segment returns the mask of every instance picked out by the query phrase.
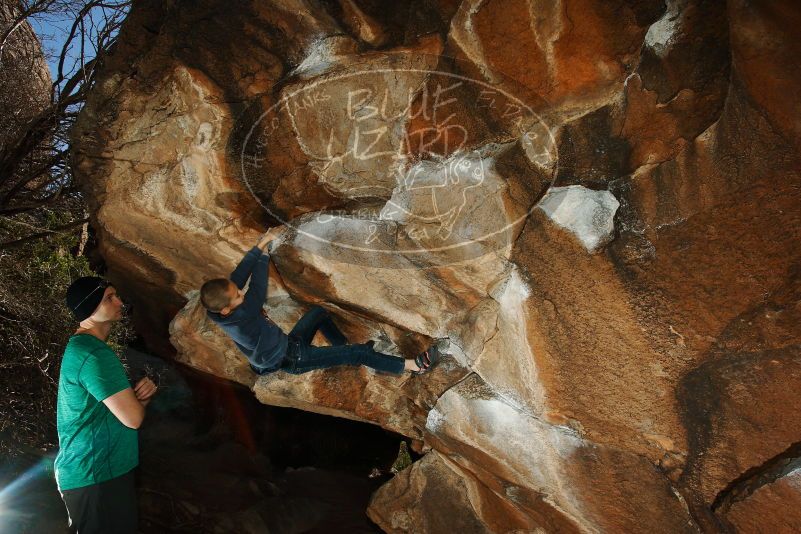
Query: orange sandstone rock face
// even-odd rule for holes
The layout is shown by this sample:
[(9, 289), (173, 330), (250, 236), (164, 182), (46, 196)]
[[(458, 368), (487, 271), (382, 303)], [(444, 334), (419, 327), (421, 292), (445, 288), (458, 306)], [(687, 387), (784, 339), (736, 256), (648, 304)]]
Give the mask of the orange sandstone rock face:
[(728, 525), (738, 532), (798, 532), (801, 526), (798, 515), (792, 512), (797, 506), (801, 497), (801, 483), (799, 479), (800, 474), (797, 469), (769, 485), (762, 486), (745, 499), (734, 504), (727, 515)]
[[(436, 451), (432, 451), (422, 459), (398, 474), (395, 479), (378, 490), (373, 496), (368, 512), (369, 516), (387, 532), (444, 532), (451, 531), (477, 533), (510, 532), (533, 532), (542, 527), (543, 523), (521, 512), (455, 463)], [(559, 524), (559, 531), (576, 532), (575, 525)]]
[[(287, 0), (229, 6), (209, 0), (188, 6), (144, 1), (136, 5), (74, 132), (75, 168), (86, 192), (109, 277), (134, 304), (136, 322), (155, 351), (251, 388), (258, 400), (376, 424), (424, 442), (428, 455), (376, 492), (368, 514), (388, 532), (657, 532), (780, 531), (798, 523), (795, 475), (785, 468), (798, 458), (801, 314), (801, 166), (798, 155), (798, 7), (791, 1), (749, 2), (428, 1), (414, 3), (352, 0), (320, 4)], [(271, 264), (266, 312), (286, 332), (312, 303), (326, 307), (353, 343), (373, 339), (383, 352), (410, 357), (436, 340), (445, 356), (441, 365), (425, 377), (391, 377), (360, 368), (323, 369), (305, 375), (254, 376), (232, 342), (206, 318), (195, 291), (206, 278), (227, 275), (263, 229), (285, 228)], [(758, 516), (780, 509), (783, 519), (759, 522)]]

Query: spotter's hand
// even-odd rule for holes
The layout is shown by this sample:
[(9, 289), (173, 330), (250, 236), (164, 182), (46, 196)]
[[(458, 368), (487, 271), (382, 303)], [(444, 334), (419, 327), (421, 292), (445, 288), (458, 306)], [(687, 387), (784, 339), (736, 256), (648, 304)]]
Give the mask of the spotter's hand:
[(155, 394), (158, 389), (154, 382), (150, 378), (146, 377), (138, 381), (134, 388), (136, 398), (141, 402), (146, 405)]

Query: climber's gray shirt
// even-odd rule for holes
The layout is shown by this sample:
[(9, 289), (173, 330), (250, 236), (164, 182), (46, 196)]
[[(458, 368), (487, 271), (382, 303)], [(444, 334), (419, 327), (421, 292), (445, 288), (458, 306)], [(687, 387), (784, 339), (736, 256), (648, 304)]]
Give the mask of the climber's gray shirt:
[(241, 304), (226, 316), (207, 310), (208, 317), (220, 326), (232, 339), (238, 348), (245, 354), (257, 373), (269, 372), (278, 369), (286, 353), (288, 337), (279, 327), (263, 315), (262, 308), (266, 298), (268, 279), (269, 254), (263, 252), (255, 245), (243, 258), (230, 275), (230, 279), (241, 290), (250, 276), (250, 285)]

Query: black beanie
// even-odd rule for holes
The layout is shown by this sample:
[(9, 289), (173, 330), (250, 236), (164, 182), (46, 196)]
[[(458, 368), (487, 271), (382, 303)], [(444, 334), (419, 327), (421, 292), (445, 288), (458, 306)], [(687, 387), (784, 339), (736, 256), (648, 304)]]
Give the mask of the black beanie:
[(72, 312), (75, 318), (80, 322), (91, 316), (101, 302), (105, 292), (105, 288), (109, 285), (107, 281), (101, 278), (92, 276), (77, 278), (68, 288), (66, 294), (66, 302), (67, 306)]

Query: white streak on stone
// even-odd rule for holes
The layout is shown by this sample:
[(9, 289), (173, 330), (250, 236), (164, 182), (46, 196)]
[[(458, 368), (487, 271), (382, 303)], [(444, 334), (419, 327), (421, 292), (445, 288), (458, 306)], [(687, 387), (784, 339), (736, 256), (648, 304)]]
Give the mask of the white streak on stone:
[(442, 340), (438, 343), (438, 347), (441, 353), (447, 354), (454, 358), (459, 365), (466, 368), (470, 368), (470, 362), (468, 357), (460, 345), (453, 340), (451, 338)]
[(430, 412), (426, 427), (429, 432), (449, 440), (456, 440), (500, 460), (498, 475), (509, 482), (542, 493), (545, 498), (549, 498), (552, 505), (575, 519), (581, 524), (587, 524), (581, 505), (581, 501), (570, 486), (563, 483), (568, 474), (565, 468), (586, 444), (572, 432), (549, 425), (519, 410), (490, 390), (477, 387), (477, 382), (468, 380), (444, 393)]
[(545, 57), (548, 70), (548, 80), (551, 84), (556, 78), (557, 61), (556, 56), (556, 43), (561, 36), (564, 28), (564, 21), (562, 15), (563, 9), (561, 0), (541, 3), (534, 0), (528, 0), (529, 24), (534, 38)]
[(492, 296), (506, 309), (517, 309), (522, 308), (523, 303), (531, 295), (530, 288), (520, 276), (516, 268), (513, 268), (504, 282), (501, 286), (494, 288)]
[(331, 41), (327, 39), (321, 39), (314, 42), (310, 48), (307, 55), (297, 67), (293, 70), (292, 75), (300, 75), (300, 79), (308, 79), (326, 72), (334, 63), (334, 53), (331, 45)]
[(432, 408), (429, 412), (427, 417), (426, 424), (426, 429), (435, 434), (441, 427), (445, 419), (444, 415), (437, 410), (436, 408)]
[(579, 185), (572, 185), (565, 187), (557, 187), (551, 188), (538, 204), (538, 208), (542, 210), (553, 222), (573, 233), (590, 253), (596, 252), (606, 244), (612, 240), (614, 231), (614, 215), (619, 206), (618, 200), (608, 191), (594, 191)]
[(476, 32), (473, 25), (473, 17), (477, 14), (485, 0), (468, 0), (460, 5), (459, 9), (452, 19), (450, 27), (449, 36), (472, 62), (476, 66), (487, 81), (491, 83), (499, 83), (500, 81), (488, 67), (488, 61), (480, 39), (476, 38)]
[(653, 49), (660, 57), (664, 56), (669, 48), (670, 41), (676, 33), (678, 28), (678, 21), (680, 14), (674, 2), (668, 8), (663, 17), (651, 25), (645, 37), (645, 44)]

